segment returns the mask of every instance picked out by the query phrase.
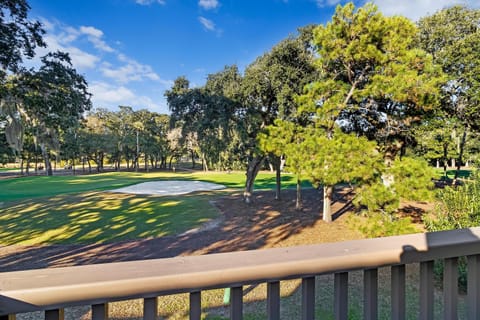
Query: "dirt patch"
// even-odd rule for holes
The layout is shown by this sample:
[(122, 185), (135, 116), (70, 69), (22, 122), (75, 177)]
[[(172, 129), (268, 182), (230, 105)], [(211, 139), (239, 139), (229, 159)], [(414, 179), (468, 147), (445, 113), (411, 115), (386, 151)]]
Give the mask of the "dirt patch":
[[(17, 246), (0, 247), (0, 272), (7, 271), (113, 262), (172, 257), (182, 255), (196, 255), (235, 251), (342, 241), (362, 238), (361, 234), (348, 226), (347, 218), (353, 208), (350, 201), (352, 196), (348, 189), (340, 190), (335, 193), (334, 202), (332, 207), (335, 219), (333, 223), (324, 223), (321, 214), (322, 203), (321, 192), (315, 189), (303, 190), (303, 210), (295, 210), (295, 190), (282, 191), (281, 200), (274, 200), (274, 193), (270, 191), (255, 191), (253, 204), (243, 203), (241, 191), (215, 199), (213, 203), (220, 211), (219, 217), (203, 226), (176, 236), (101, 244), (79, 245)], [(415, 207), (415, 203), (408, 204), (416, 214), (421, 214), (423, 208)]]

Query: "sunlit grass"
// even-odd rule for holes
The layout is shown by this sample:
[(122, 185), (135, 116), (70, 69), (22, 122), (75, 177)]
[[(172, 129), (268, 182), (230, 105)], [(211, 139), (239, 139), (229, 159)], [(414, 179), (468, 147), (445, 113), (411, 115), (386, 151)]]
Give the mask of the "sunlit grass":
[[(469, 178), (471, 174), (476, 170), (472, 168), (473, 169), (461, 169), (459, 172), (459, 178), (464, 179)], [(456, 169), (449, 168), (446, 172), (447, 178), (452, 179), (455, 177)], [(435, 168), (435, 171), (437, 175), (437, 178), (444, 178), (444, 176), (445, 172), (444, 172), (443, 168)]]
[(25, 245), (48, 244), (99, 243), (151, 237), (159, 237), (177, 234), (199, 226), (203, 223), (217, 216), (218, 212), (209, 202), (209, 196), (191, 195), (185, 195), (180, 198), (145, 196), (99, 192), (90, 192), (86, 193), (59, 195), (52, 197), (8, 202), (9, 206), (0, 209), (0, 245), (9, 245), (16, 244)]
[[(143, 182), (151, 181), (172, 180), (197, 180), (221, 184), (231, 188), (242, 188), (245, 183), (245, 172), (234, 172), (230, 173), (222, 172), (194, 172), (190, 173), (156, 172), (143, 173), (127, 172), (112, 172), (109, 173), (79, 176), (34, 176), (0, 180), (0, 201), (5, 201), (27, 199), (38, 197), (51, 197), (56, 195), (60, 195), (91, 191), (102, 191), (114, 189)], [(272, 173), (260, 172), (256, 180), (255, 189), (262, 189), (273, 188), (275, 185), (275, 175)], [(296, 180), (292, 175), (286, 174), (282, 174), (282, 183), (284, 187), (293, 186)]]

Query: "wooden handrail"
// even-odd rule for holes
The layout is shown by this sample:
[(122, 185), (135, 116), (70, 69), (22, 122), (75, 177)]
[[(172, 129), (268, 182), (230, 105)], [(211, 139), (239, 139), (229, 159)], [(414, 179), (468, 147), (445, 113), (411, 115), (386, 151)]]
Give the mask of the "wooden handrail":
[(184, 292), (198, 292), (206, 289), (230, 287), (238, 287), (250, 283), (268, 282), (362, 269), (367, 269), (463, 256), (480, 254), (480, 227), (459, 230), (342, 242), (302, 246), (183, 257), (58, 268), (8, 272), (0, 273), (0, 315), (12, 314), (40, 310), (56, 309), (78, 305), (94, 305), (114, 301)]

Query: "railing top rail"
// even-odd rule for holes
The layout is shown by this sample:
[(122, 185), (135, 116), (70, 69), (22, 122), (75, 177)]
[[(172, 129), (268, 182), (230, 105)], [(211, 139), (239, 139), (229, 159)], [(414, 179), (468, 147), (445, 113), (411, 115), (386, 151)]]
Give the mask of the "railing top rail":
[(480, 228), (468, 229), (341, 242), (313, 245), (183, 257), (102, 264), (0, 273), (0, 314), (16, 313), (83, 304), (96, 304), (108, 301), (225, 287), (258, 282), (280, 280), (335, 272), (374, 268), (384, 266), (411, 263), (443, 258), (479, 254), (480, 250)]

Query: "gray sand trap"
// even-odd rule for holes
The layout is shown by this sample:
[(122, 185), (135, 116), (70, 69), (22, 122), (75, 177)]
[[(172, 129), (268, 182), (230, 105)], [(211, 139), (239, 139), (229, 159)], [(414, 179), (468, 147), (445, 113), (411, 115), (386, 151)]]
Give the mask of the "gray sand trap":
[(176, 195), (187, 194), (192, 192), (201, 191), (217, 190), (227, 188), (223, 185), (199, 181), (189, 181), (171, 180), (166, 181), (154, 181), (141, 183), (134, 185), (113, 190), (110, 192), (114, 192), (134, 194), (165, 195)]

